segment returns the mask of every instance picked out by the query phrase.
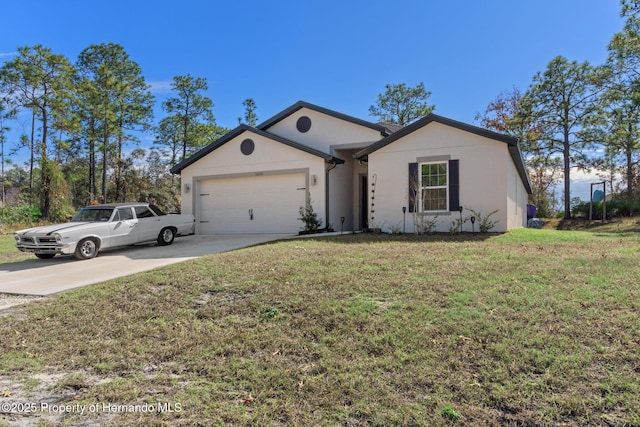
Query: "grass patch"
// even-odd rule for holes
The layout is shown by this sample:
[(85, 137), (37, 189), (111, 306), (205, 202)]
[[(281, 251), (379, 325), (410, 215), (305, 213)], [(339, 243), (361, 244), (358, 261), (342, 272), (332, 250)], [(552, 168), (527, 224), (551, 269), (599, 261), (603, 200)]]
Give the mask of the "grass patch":
[[(637, 236), (627, 234), (516, 230), (500, 236), (422, 236), (350, 235), (279, 242), (198, 259), (73, 291), (0, 319), (0, 351), (9, 358), (0, 364), (0, 375), (20, 379), (45, 371), (66, 374), (55, 388), (74, 392), (73, 403), (117, 402), (128, 405), (162, 402), (180, 405), (180, 411), (147, 414), (121, 412), (101, 421), (111, 425), (395, 425), (640, 425), (640, 271)], [(83, 424), (85, 418), (65, 418), (65, 425)]]
[(0, 234), (0, 264), (10, 262), (14, 262), (32, 258), (35, 257), (31, 254), (21, 252), (16, 249), (16, 243), (13, 234)]
[(636, 233), (640, 232), (640, 219), (637, 217), (618, 217), (605, 221), (595, 220), (590, 222), (585, 219), (544, 219), (544, 229), (579, 231), (588, 231), (600, 233)]

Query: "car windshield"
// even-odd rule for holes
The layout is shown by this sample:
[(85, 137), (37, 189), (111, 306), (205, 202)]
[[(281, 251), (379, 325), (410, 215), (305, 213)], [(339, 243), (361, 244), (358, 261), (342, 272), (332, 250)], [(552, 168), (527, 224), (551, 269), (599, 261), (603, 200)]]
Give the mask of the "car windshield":
[(113, 212), (113, 208), (99, 208), (85, 207), (76, 213), (71, 220), (71, 222), (104, 222), (109, 221)]

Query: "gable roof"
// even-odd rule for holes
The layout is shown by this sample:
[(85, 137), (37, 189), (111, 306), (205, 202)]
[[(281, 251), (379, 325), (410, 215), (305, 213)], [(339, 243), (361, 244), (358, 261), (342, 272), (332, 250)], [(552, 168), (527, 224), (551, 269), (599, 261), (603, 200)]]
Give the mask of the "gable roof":
[(386, 128), (393, 133), (394, 132), (396, 132), (406, 126), (398, 124), (397, 123), (385, 122), (379, 122), (378, 124)]
[(529, 181), (525, 165), (519, 148), (518, 139), (513, 137), (468, 124), (431, 113), (430, 114), (405, 127), (398, 130), (392, 134), (372, 144), (366, 148), (356, 153), (354, 157), (358, 159), (364, 159), (370, 154), (431, 123), (435, 122), (487, 138), (506, 143), (511, 157), (528, 194), (532, 194), (532, 190)]
[(291, 106), (260, 124), (256, 127), (263, 131), (276, 124), (302, 108), (305, 108), (342, 120), (378, 131), (383, 136), (387, 136), (393, 132), (381, 124), (377, 124), (360, 119), (319, 106), (303, 101), (299, 101)]
[(249, 132), (305, 152), (322, 158), (329, 163), (342, 164), (344, 160), (307, 146), (244, 124), (242, 124), (237, 127), (220, 138), (204, 147), (192, 155), (183, 160), (170, 169), (170, 173), (179, 174), (183, 169), (199, 160), (223, 145), (245, 132)]

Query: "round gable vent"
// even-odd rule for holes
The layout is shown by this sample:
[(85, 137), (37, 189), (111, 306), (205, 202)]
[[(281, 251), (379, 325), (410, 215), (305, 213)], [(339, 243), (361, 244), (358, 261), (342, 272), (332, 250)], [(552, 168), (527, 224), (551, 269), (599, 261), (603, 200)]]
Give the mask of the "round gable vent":
[(255, 148), (255, 144), (253, 140), (249, 139), (244, 139), (241, 144), (240, 149), (242, 153), (243, 154), (248, 156), (248, 155), (252, 154)]
[(296, 125), (299, 132), (304, 133), (308, 132), (310, 130), (311, 126), (311, 120), (309, 117), (305, 116), (301, 116), (297, 121)]

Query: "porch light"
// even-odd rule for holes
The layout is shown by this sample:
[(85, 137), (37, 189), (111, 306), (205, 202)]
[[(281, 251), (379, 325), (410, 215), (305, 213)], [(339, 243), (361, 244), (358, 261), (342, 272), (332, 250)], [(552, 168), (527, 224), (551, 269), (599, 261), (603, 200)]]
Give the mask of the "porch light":
[(190, 185), (187, 183), (185, 183), (184, 186), (184, 191), (185, 193), (189, 193), (190, 191)]

